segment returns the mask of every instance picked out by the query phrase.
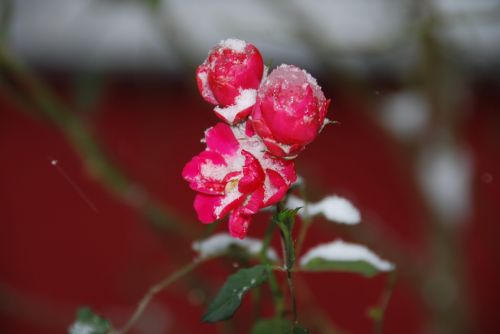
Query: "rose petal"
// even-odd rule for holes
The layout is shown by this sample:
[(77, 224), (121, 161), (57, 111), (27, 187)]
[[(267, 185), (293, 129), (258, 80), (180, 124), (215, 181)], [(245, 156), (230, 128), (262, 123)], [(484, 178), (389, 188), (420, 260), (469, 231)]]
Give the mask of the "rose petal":
[(251, 216), (243, 214), (240, 210), (236, 210), (231, 213), (228, 225), (231, 236), (241, 239), (245, 237), (248, 231), (249, 223), (250, 225)]
[(203, 223), (211, 223), (219, 218), (215, 213), (216, 207), (220, 205), (222, 198), (221, 196), (215, 196), (203, 194), (197, 194), (194, 201), (194, 208), (197, 214), (199, 220)]
[(248, 194), (258, 188), (264, 181), (265, 175), (260, 163), (255, 157), (246, 151), (243, 150), (242, 153), (245, 157), (245, 163), (243, 169), (243, 176), (240, 180), (238, 184), (238, 188), (241, 193)]
[(263, 207), (264, 193), (264, 187), (262, 186), (251, 194), (247, 199), (246, 202), (241, 208), (242, 213), (246, 214), (247, 215), (255, 214)]
[(191, 189), (208, 194), (223, 194), (225, 185), (224, 179), (227, 173), (227, 165), (223, 157), (219, 153), (211, 151), (205, 151), (192, 158), (185, 166), (182, 172), (182, 175), (185, 180), (189, 182)]
[(272, 205), (280, 201), (284, 196), (290, 187), (280, 175), (280, 174), (275, 171), (268, 169), (266, 171), (265, 194), (264, 202), (264, 206)]
[(216, 105), (218, 103), (209, 86), (208, 81), (208, 70), (209, 70), (206, 62), (205, 62), (199, 66), (198, 67), (196, 71), (196, 76), (198, 89), (203, 98), (208, 102)]
[(268, 153), (267, 153), (262, 157), (268, 161), (269, 161), (268, 165), (272, 165), (272, 168), (268, 168), (277, 172), (285, 181), (289, 186), (296, 181), (297, 177), (293, 160), (280, 159), (275, 157)]
[(231, 130), (230, 126), (224, 123), (219, 123), (205, 131), (205, 138), (208, 149), (218, 152), (223, 155), (227, 155), (231, 156), (236, 154), (239, 148), (239, 144), (232, 131)]

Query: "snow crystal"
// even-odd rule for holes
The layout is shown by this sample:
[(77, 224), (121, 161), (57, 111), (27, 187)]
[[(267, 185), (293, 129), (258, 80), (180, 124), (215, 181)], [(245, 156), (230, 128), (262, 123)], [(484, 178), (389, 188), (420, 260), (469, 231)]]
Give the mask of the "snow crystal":
[[(262, 247), (262, 241), (258, 239), (247, 237), (244, 240), (231, 237), (228, 233), (219, 233), (200, 241), (196, 241), (192, 244), (192, 248), (198, 253), (200, 259), (221, 255), (228, 251), (231, 246), (237, 246), (243, 249), (252, 255), (258, 255)], [(278, 256), (274, 249), (269, 248), (267, 252), (268, 258), (274, 261), (278, 261)]]
[[(334, 195), (328, 196), (316, 203), (308, 203), (307, 210), (300, 210), (299, 213), (302, 217), (311, 217), (319, 215), (323, 215), (327, 220), (350, 225), (361, 223), (361, 215), (359, 211), (351, 202), (344, 198)], [(286, 205), (286, 207), (290, 209), (294, 209), (298, 207), (306, 207), (306, 203), (301, 199), (293, 195), (288, 198)]]
[(316, 246), (309, 250), (300, 260), (300, 266), (306, 266), (308, 262), (316, 258), (318, 258), (329, 261), (365, 261), (381, 271), (389, 271), (394, 269), (394, 265), (391, 263), (382, 259), (363, 245), (345, 242), (339, 239), (332, 242)]
[(245, 50), (247, 44), (245, 41), (237, 39), (231, 38), (230, 39), (222, 40), (220, 41), (219, 46), (222, 48), (230, 49), (234, 51), (239, 53), (243, 53)]
[(244, 89), (240, 90), (240, 94), (236, 97), (234, 105), (229, 106), (222, 108), (218, 106), (214, 108), (214, 111), (224, 117), (229, 123), (233, 123), (236, 116), (240, 112), (254, 105), (256, 101), (257, 90), (253, 89)]

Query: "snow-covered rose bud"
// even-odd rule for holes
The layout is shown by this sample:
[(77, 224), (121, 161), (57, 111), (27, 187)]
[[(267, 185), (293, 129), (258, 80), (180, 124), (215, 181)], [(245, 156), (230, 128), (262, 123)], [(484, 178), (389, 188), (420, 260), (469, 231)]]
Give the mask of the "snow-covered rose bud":
[(216, 114), (225, 121), (231, 124), (237, 123), (243, 120), (247, 117), (255, 103), (256, 93), (262, 79), (264, 68), (263, 60), (261, 55), (257, 48), (253, 45), (244, 41), (236, 39), (228, 39), (222, 41), (210, 51), (206, 60), (198, 67), (196, 72), (198, 88), (201, 94), (205, 100), (217, 106), (215, 109)]
[(251, 116), (252, 124), (256, 132), (263, 140), (268, 150), (274, 155), (280, 157), (294, 157), (308, 144), (313, 141), (323, 126), (330, 101), (326, 99), (320, 87), (312, 76), (305, 71), (293, 65), (281, 65), (270, 73), (258, 90), (256, 103)]

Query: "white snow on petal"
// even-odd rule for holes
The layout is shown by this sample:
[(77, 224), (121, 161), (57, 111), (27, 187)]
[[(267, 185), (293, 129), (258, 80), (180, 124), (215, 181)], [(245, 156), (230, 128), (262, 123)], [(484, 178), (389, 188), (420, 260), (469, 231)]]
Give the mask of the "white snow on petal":
[[(324, 101), (325, 99), (324, 93), (314, 77), (306, 71), (296, 66), (286, 64), (282, 64), (271, 72), (264, 83), (264, 85), (271, 85), (273, 82), (280, 81), (282, 82), (282, 88), (288, 88), (289, 86), (302, 87), (302, 89), (306, 89), (309, 84), (313, 90), (315, 97), (321, 101)], [(261, 90), (262, 94), (266, 94), (263, 92), (266, 90)]]
[(214, 101), (218, 101), (217, 100), (213, 94), (213, 93), (208, 83), (208, 76), (207, 72), (198, 72), (197, 75), (200, 80), (201, 80), (202, 84), (203, 96), (207, 96), (210, 99)]
[(383, 125), (385, 127), (395, 135), (402, 139), (411, 139), (422, 133), (429, 121), (430, 113), (430, 109), (427, 100), (421, 93), (414, 91), (405, 91), (393, 94), (386, 98), (381, 107), (380, 114), (380, 118)]
[[(321, 215), (323, 215), (327, 220), (339, 223), (351, 225), (357, 224), (361, 222), (361, 215), (359, 211), (351, 202), (344, 198), (336, 195), (332, 195), (326, 197), (320, 201), (315, 203), (307, 203), (307, 208), (299, 211), (298, 214), (303, 217), (307, 215), (311, 217)], [(289, 196), (285, 207), (289, 209), (294, 209), (298, 207), (306, 207), (306, 203), (299, 197), (293, 195)]]
[[(258, 255), (263, 245), (261, 240), (249, 237), (242, 239), (233, 238), (227, 233), (219, 233), (200, 241), (196, 241), (192, 244), (192, 248), (198, 253), (200, 259), (221, 255), (228, 251), (231, 246), (237, 246), (243, 249), (252, 255)], [(277, 261), (278, 257), (276, 251), (270, 247), (267, 252), (268, 258), (273, 261)]]
[(301, 266), (304, 266), (313, 259), (318, 258), (328, 261), (343, 261), (347, 262), (356, 261), (364, 261), (381, 271), (389, 271), (394, 269), (394, 264), (382, 259), (366, 247), (358, 244), (345, 242), (339, 239), (332, 242), (316, 246), (309, 250), (299, 261)]
[(231, 172), (231, 166), (227, 166), (222, 164), (214, 164), (212, 161), (208, 160), (202, 164), (200, 172), (204, 177), (209, 178), (215, 180), (223, 180), (226, 175), (230, 172)]
[(257, 90), (253, 89), (244, 89), (240, 90), (240, 94), (236, 97), (234, 105), (229, 106), (222, 108), (218, 106), (214, 108), (214, 111), (221, 115), (223, 117), (231, 124), (235, 121), (234, 120), (238, 113), (254, 105), (256, 101)]
[(472, 191), (473, 163), (469, 153), (462, 148), (448, 144), (441, 144), (443, 145), (429, 147), (421, 154), (418, 164), (418, 178), (421, 186), (430, 204), (445, 224), (458, 224), (466, 220), (470, 214), (472, 206)]
[(214, 212), (216, 217), (220, 218), (222, 212), (225, 207), (242, 196), (243, 195), (238, 189), (238, 180), (236, 179), (231, 181), (230, 181), (226, 184), (225, 191), (225, 195), (222, 200), (220, 204), (215, 208)]
[(219, 46), (223, 48), (230, 49), (234, 51), (239, 53), (243, 53), (245, 50), (247, 44), (245, 41), (237, 39), (232, 38), (220, 41)]
[(89, 325), (88, 324), (77, 321), (71, 325), (68, 331), (69, 331), (69, 334), (90, 334), (94, 333), (94, 327)]
[(326, 197), (322, 200), (314, 204), (310, 204), (308, 207), (308, 211), (310, 215), (317, 215), (321, 214), (328, 220), (350, 225), (357, 224), (361, 222), (361, 215), (359, 211), (351, 202), (344, 198), (334, 195)]

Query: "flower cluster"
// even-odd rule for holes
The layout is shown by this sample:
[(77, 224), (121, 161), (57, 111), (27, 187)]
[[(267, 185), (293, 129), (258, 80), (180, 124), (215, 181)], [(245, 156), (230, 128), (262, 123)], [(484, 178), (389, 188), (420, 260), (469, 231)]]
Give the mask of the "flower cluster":
[(263, 208), (279, 202), (297, 178), (293, 160), (306, 145), (313, 141), (327, 121), (325, 117), (329, 103), (315, 79), (305, 71), (293, 65), (281, 65), (268, 75), (260, 52), (254, 45), (235, 39), (226, 39), (211, 50), (207, 58), (196, 72), (199, 91), (205, 100), (215, 105), (214, 111), (223, 121), (205, 131), (206, 149), (187, 163), (182, 172), (183, 177), (196, 192), (194, 207), (201, 222), (210, 223), (229, 214), (229, 230), (231, 235), (241, 239), (246, 236), (251, 217)]

